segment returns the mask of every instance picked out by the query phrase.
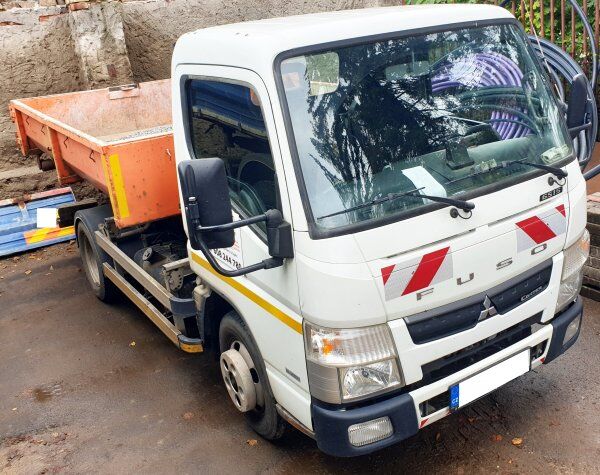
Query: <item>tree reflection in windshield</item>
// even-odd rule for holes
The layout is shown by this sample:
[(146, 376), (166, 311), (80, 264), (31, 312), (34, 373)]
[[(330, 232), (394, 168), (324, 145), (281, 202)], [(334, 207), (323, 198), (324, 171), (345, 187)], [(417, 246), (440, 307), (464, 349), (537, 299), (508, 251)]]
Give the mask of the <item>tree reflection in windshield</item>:
[[(508, 186), (514, 177), (533, 172), (525, 167), (513, 167), (489, 174), (476, 174), (472, 179), (456, 180), (504, 161), (520, 158), (536, 161), (548, 150), (561, 149), (552, 155), (556, 161), (570, 154), (569, 142), (558, 109), (520, 32), (512, 25), (495, 25), (352, 46), (288, 59), (281, 64), (281, 72), (306, 188), (314, 218), (324, 216), (374, 200), (384, 195), (419, 188), (424, 189), (423, 194), (447, 196), (463, 193), (503, 180)], [(429, 203), (423, 198), (408, 196), (404, 199), (318, 220), (318, 226), (329, 228), (409, 210)]]

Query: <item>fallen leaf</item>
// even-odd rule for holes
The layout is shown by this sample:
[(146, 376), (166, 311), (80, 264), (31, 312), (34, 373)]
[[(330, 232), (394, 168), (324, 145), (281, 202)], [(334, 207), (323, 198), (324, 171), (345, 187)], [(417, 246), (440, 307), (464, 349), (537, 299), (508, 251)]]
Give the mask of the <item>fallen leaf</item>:
[(192, 412), (185, 412), (182, 417), (184, 418), (182, 419), (188, 420), (192, 419), (194, 417), (194, 413)]
[(523, 441), (523, 439), (519, 437), (516, 437), (511, 440), (512, 445), (517, 446), (518, 446), (522, 445)]
[(17, 411), (17, 407), (13, 407), (15, 408), (12, 408), (12, 411)]
[(258, 441), (255, 439), (250, 439), (246, 441), (247, 444), (251, 446), (255, 446), (258, 445)]
[(441, 439), (441, 434), (442, 433), (438, 432), (435, 437), (435, 440), (438, 441)]
[(495, 442), (499, 442), (502, 441), (503, 438), (502, 435), (498, 434), (496, 434), (492, 436), (492, 440)]
[(32, 273), (32, 271), (30, 270), (28, 270), (24, 272), (26, 273), (24, 274), (28, 275)]
[(129, 344), (130, 347), (134, 347), (136, 346), (136, 342), (135, 341), (131, 341)]
[(470, 424), (473, 424), (477, 419), (474, 417), (470, 417), (467, 419)]

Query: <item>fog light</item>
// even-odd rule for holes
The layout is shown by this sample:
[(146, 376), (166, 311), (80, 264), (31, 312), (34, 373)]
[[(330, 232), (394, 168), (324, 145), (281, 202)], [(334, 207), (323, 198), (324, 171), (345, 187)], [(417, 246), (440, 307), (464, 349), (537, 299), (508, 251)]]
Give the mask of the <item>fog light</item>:
[(579, 329), (581, 321), (581, 315), (575, 319), (568, 325), (566, 330), (565, 333), (563, 341), (563, 345), (570, 341), (577, 333)]
[(370, 444), (390, 437), (393, 433), (393, 428), (390, 420), (388, 416), (361, 423), (352, 425), (348, 429), (348, 434), (350, 443), (355, 446), (358, 447)]

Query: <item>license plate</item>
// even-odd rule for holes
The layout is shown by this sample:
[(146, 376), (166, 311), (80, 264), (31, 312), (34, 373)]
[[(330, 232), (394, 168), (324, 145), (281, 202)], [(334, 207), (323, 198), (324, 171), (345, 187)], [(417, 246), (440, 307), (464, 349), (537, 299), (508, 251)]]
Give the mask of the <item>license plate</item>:
[(530, 350), (528, 349), (511, 357), (455, 385), (450, 387), (450, 409), (454, 410), (462, 407), (489, 393), (512, 380), (526, 373), (530, 370)]

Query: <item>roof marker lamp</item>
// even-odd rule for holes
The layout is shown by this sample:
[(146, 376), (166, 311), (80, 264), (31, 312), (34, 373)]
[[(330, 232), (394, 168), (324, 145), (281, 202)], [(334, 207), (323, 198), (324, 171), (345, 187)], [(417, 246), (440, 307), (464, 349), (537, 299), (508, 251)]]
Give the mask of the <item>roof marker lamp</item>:
[(389, 327), (385, 324), (375, 326), (351, 329), (333, 329), (318, 327), (305, 322), (305, 343), (310, 390), (313, 396), (325, 402), (338, 403), (362, 399), (403, 386), (397, 355)]

